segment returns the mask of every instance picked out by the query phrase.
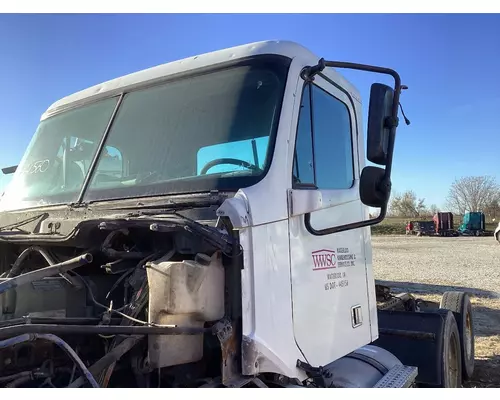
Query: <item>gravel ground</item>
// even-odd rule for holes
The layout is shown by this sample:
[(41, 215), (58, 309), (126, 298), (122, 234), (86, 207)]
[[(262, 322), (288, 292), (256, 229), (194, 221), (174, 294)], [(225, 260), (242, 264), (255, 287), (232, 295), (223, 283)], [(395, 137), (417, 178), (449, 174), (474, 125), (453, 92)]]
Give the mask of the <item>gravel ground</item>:
[(375, 279), (379, 282), (390, 286), (394, 292), (405, 291), (416, 294), (425, 301), (433, 302), (438, 308), (442, 293), (447, 290), (462, 290), (470, 293), (473, 310), (475, 337), (475, 371), (472, 380), (465, 383), (465, 387), (500, 388), (500, 247), (491, 237), (469, 238), (441, 238), (394, 236), (372, 236)]
[(437, 293), (442, 292), (443, 287), (433, 287), (429, 285), (466, 288), (468, 292), (479, 296), (500, 297), (500, 245), (491, 237), (454, 237), (450, 238), (403, 236), (372, 236), (374, 273), (376, 280), (414, 283), (412, 285), (403, 285), (417, 290), (420, 285), (413, 285), (417, 283), (425, 285), (424, 291)]

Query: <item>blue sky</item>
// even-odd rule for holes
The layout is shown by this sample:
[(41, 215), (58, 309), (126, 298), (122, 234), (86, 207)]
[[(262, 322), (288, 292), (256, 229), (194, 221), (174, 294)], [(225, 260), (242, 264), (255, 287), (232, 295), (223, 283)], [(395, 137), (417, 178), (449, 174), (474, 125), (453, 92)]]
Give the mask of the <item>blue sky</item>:
[[(398, 191), (412, 189), (429, 204), (443, 205), (449, 186), (456, 177), (468, 175), (492, 175), (500, 182), (500, 129), (496, 119), (500, 106), (500, 16), (496, 15), (130, 15), (7, 15), (0, 15), (0, 140), (0, 166), (5, 167), (18, 163), (45, 109), (57, 99), (100, 82), (155, 65), (221, 48), (267, 39), (281, 39), (297, 41), (324, 58), (375, 64), (396, 68), (409, 88), (402, 96), (403, 107), (412, 124), (399, 128), (393, 170), (393, 190)], [(370, 83), (377, 77), (357, 72), (343, 73), (359, 88), (367, 106)], [(0, 188), (7, 182), (0, 172)]]

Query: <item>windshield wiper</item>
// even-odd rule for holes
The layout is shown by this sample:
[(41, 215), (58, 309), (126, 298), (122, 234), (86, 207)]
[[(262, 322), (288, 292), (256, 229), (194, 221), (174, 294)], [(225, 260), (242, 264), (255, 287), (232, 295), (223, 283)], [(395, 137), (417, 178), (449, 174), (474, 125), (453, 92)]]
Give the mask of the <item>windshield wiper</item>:
[[(120, 211), (135, 211), (127, 215), (127, 219), (133, 218), (163, 216), (169, 216), (176, 217), (184, 222), (184, 229), (191, 233), (196, 233), (203, 237), (206, 241), (222, 250), (226, 254), (231, 254), (234, 244), (231, 235), (222, 233), (218, 228), (202, 224), (190, 218), (178, 213), (178, 211), (193, 208), (207, 207), (221, 204), (221, 200), (208, 199), (204, 200), (198, 200), (175, 203), (161, 204), (145, 206), (143, 205), (137, 206), (110, 208), (106, 208), (107, 211), (113, 210)], [(150, 229), (158, 232), (171, 230), (171, 225), (157, 220), (150, 224)]]
[(185, 199), (178, 201), (169, 200), (165, 202), (161, 202), (150, 204), (144, 204), (140, 203), (136, 205), (113, 207), (107, 207), (102, 210), (106, 211), (137, 211), (142, 215), (151, 215), (158, 214), (158, 212), (165, 213), (194, 208), (200, 208), (214, 206), (220, 206), (227, 197), (215, 197), (213, 196), (208, 198), (203, 198)]
[[(233, 247), (235, 244), (231, 235), (222, 233), (218, 228), (202, 224), (185, 216), (180, 214), (174, 210), (167, 210), (164, 212), (152, 211), (142, 215), (152, 216), (157, 215), (172, 215), (184, 221), (185, 225), (185, 230), (191, 233), (196, 233), (203, 237), (208, 242), (212, 245), (221, 249), (224, 254), (231, 254)], [(162, 231), (162, 223), (154, 223), (154, 230), (158, 231)], [(170, 227), (168, 224), (165, 227), (168, 231)]]
[(0, 232), (5, 231), (9, 231), (18, 230), (22, 233), (24, 233), (29, 234), (30, 232), (20, 228), (20, 227), (29, 223), (34, 222), (38, 220), (42, 217), (44, 217), (48, 215), (47, 213), (41, 213), (41, 214), (19, 221), (18, 222), (0, 227)]

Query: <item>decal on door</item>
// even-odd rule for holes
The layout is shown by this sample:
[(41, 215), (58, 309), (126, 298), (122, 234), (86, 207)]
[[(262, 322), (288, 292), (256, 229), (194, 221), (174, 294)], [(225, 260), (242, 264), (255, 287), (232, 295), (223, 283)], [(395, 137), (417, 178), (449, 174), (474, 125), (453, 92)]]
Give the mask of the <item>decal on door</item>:
[(349, 248), (337, 248), (337, 254), (338, 266), (341, 267), (354, 267), (355, 265), (355, 261), (356, 259), (355, 254), (351, 253), (350, 252)]
[[(338, 268), (355, 267), (356, 263), (356, 256), (349, 251), (349, 248), (342, 247), (335, 250), (323, 249), (315, 251), (311, 253), (313, 264), (313, 271), (320, 271)], [(325, 274), (326, 282), (324, 285), (324, 290), (333, 290), (340, 288), (347, 287), (348, 285), (347, 273), (345, 272), (330, 272)]]
[(342, 247), (335, 250), (324, 249), (311, 252), (313, 264), (313, 271), (329, 269), (333, 269), (339, 267), (354, 267), (356, 258), (355, 254), (349, 252), (349, 248)]
[(348, 285), (347, 273), (345, 272), (340, 272), (336, 273), (329, 273), (325, 276), (327, 281), (324, 285), (324, 290), (335, 290), (335, 289), (347, 287)]
[(336, 268), (336, 256), (335, 251), (331, 250), (323, 249), (312, 252), (313, 266), (313, 271), (323, 270)]

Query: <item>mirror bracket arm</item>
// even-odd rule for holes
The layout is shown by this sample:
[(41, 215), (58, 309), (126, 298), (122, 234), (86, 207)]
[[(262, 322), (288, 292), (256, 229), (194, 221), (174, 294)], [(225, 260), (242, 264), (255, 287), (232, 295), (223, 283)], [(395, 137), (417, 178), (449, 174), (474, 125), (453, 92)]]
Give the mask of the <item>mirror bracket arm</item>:
[[(399, 74), (394, 70), (386, 68), (363, 64), (334, 61), (326, 61), (321, 57), (317, 65), (304, 67), (300, 74), (304, 80), (310, 82), (314, 80), (314, 76), (321, 73), (327, 67), (358, 70), (363, 71), (391, 75), (394, 79), (394, 94), (392, 110), (392, 116), (386, 118), (385, 123), (386, 127), (390, 129), (388, 162), (385, 169), (384, 177), (380, 182), (377, 189), (385, 193), (390, 193), (391, 189), (391, 178), (392, 160), (395, 132), (399, 122), (397, 115), (401, 90), (406, 88), (401, 85), (401, 80)], [(381, 208), (380, 213), (376, 218), (343, 225), (320, 230), (314, 229), (311, 225), (311, 213), (304, 214), (305, 226), (308, 232), (315, 236), (320, 236), (332, 234), (353, 229), (357, 229), (378, 224), (385, 219), (388, 204), (386, 202)]]
[(385, 177), (379, 182), (378, 186), (379, 190), (383, 191), (384, 192), (389, 192), (391, 191), (392, 183), (390, 179), (391, 178)]
[(399, 118), (390, 116), (386, 118), (384, 123), (385, 127), (390, 129), (393, 128), (397, 128), (399, 124)]
[(314, 81), (314, 76), (323, 71), (326, 67), (326, 63), (323, 57), (318, 62), (318, 64), (314, 66), (308, 66), (302, 69), (300, 75), (306, 82), (310, 82)]

